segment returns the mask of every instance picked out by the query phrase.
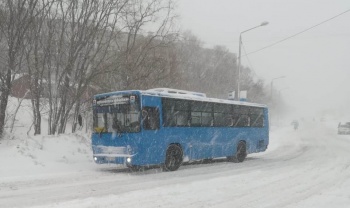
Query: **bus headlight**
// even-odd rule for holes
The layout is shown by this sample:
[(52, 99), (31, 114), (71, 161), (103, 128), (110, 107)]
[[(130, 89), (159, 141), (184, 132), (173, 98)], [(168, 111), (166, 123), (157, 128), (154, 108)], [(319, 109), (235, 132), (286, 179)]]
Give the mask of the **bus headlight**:
[(132, 160), (129, 156), (126, 160), (127, 163), (131, 163)]
[(96, 162), (98, 160), (97, 157), (94, 157), (94, 161)]

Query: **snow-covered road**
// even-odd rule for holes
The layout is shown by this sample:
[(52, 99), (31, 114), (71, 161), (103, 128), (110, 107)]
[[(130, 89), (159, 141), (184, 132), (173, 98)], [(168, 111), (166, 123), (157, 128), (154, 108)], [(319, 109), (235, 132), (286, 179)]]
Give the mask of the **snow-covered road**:
[(251, 155), (242, 163), (233, 163), (222, 161), (215, 163), (184, 165), (176, 172), (163, 172), (159, 169), (152, 169), (141, 172), (131, 172), (126, 169), (102, 166), (88, 163), (85, 171), (81, 169), (73, 171), (60, 171), (38, 174), (27, 175), (25, 168), (21, 174), (1, 176), (0, 181), (0, 207), (147, 207), (151, 208), (158, 207), (274, 207), (318, 207), (349, 207), (350, 203), (350, 136), (340, 136), (336, 134), (336, 125), (318, 122), (301, 123), (301, 128), (297, 131), (293, 131), (291, 127), (277, 128), (271, 131), (271, 143), (267, 152)]

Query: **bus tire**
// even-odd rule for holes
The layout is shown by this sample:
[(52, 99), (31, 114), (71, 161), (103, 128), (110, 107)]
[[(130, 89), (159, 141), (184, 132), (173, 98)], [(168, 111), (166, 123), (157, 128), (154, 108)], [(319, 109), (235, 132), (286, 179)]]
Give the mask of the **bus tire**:
[(244, 141), (240, 141), (237, 146), (237, 150), (234, 156), (232, 157), (227, 158), (233, 162), (238, 163), (239, 163), (243, 162), (245, 159), (247, 155), (246, 148), (246, 143)]
[(169, 146), (166, 152), (166, 156), (164, 166), (163, 164), (163, 169), (167, 171), (176, 171), (181, 165), (183, 161), (183, 153), (182, 149), (179, 145), (173, 144)]

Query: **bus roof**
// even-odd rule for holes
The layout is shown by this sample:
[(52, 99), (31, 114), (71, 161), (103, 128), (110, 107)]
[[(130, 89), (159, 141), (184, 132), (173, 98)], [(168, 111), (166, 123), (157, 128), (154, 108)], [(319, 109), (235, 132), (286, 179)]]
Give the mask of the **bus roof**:
[(262, 107), (266, 108), (268, 106), (264, 104), (253, 103), (244, 101), (235, 101), (226, 99), (212, 98), (208, 98), (205, 93), (203, 93), (188, 91), (174, 89), (164, 88), (154, 88), (156, 89), (142, 90), (135, 90), (119, 91), (111, 92), (100, 94), (95, 95), (94, 98), (98, 98), (107, 96), (132, 94), (133, 93), (144, 95), (160, 97), (174, 98), (178, 98), (188, 100), (203, 101), (217, 103), (221, 103), (232, 104), (249, 106)]

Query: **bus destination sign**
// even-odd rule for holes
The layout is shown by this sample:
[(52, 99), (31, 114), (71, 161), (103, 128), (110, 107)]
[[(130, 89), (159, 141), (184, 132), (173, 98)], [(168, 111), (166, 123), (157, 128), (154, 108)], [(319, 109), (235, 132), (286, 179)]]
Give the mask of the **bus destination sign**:
[(120, 104), (128, 104), (130, 100), (129, 99), (128, 97), (112, 97), (114, 98), (109, 98), (102, 100), (100, 100), (96, 101), (96, 105), (101, 106), (113, 105)]

